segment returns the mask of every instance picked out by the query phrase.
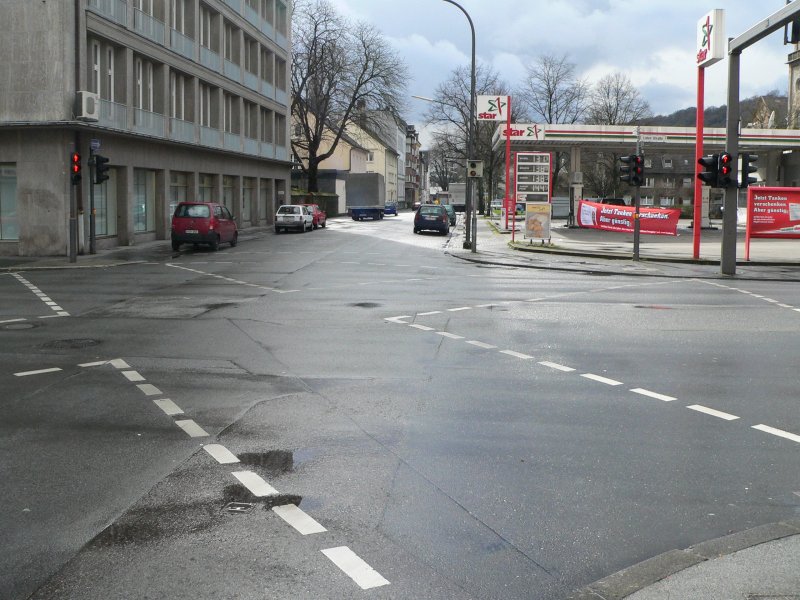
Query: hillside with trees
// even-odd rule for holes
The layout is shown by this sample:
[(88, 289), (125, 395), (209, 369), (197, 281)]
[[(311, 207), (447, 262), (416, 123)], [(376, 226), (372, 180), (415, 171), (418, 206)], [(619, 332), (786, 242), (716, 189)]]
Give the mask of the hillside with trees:
[[(763, 123), (764, 128), (771, 112), (775, 111), (774, 128), (782, 129), (787, 127), (788, 101), (787, 96), (775, 90), (764, 95), (754, 96), (740, 101), (740, 107), (742, 122), (745, 127), (750, 123)], [(661, 126), (695, 127), (696, 118), (696, 107), (692, 107), (679, 110), (669, 115), (661, 115), (642, 119), (638, 122), (644, 125)], [(718, 107), (708, 107), (704, 110), (706, 127), (726, 127), (727, 106), (723, 105)]]

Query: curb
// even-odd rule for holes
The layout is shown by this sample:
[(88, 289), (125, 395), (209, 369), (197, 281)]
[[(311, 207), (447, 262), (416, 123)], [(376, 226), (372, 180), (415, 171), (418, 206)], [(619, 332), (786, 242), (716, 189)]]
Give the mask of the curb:
[(683, 550), (672, 550), (621, 570), (607, 577), (590, 584), (574, 592), (566, 600), (621, 600), (666, 578), (698, 564), (738, 552), (745, 549), (782, 538), (800, 534), (800, 519), (791, 519), (785, 521), (759, 526), (740, 532), (703, 542)]

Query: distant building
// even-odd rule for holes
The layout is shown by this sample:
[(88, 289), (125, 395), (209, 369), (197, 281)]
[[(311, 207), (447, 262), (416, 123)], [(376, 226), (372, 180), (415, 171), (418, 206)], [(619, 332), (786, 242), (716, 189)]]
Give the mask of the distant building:
[[(213, 200), (226, 204), (243, 227), (270, 224), (276, 206), (287, 200), (291, 164), (289, 160), (289, 81), (291, 0), (90, 0), (60, 1), (4, 0), (0, 4), (0, 36), (6, 48), (0, 97), (0, 255), (65, 255), (68, 251), (71, 194), (75, 193), (79, 210), (80, 245), (85, 247), (89, 229), (90, 147), (110, 159), (109, 179), (93, 188), (98, 249), (170, 237), (170, 213), (180, 200)], [(70, 185), (70, 153), (80, 153), (83, 172), (79, 185)]]
[(423, 174), (423, 165), (420, 159), (420, 147), (419, 134), (413, 125), (407, 125), (406, 130), (406, 145), (405, 149), (406, 163), (405, 192), (404, 203), (406, 207), (411, 207), (416, 202), (421, 201), (421, 190), (424, 183)]
[(405, 168), (405, 123), (400, 126), (397, 119), (385, 112), (377, 111), (371, 111), (348, 127), (348, 133), (364, 148), (368, 151), (366, 167), (367, 172), (381, 174), (384, 178), (386, 190), (386, 202), (397, 202), (405, 198), (405, 173), (400, 176), (399, 171), (400, 167)]

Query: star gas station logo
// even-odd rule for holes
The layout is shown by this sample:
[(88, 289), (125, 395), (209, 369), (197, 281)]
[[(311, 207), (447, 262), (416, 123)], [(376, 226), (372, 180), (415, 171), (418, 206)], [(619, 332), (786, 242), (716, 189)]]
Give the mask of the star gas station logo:
[(499, 121), (507, 118), (508, 96), (496, 96), (480, 95), (476, 97), (477, 111), (477, 120)]
[(710, 15), (706, 15), (706, 23), (702, 25), (701, 30), (702, 41), (701, 42), (701, 47), (697, 55), (697, 64), (703, 63), (707, 59), (711, 46), (711, 33), (715, 27), (711, 22)]
[(697, 47), (696, 62), (698, 67), (707, 67), (723, 59), (725, 54), (725, 42), (724, 35), (725, 31), (724, 20), (724, 11), (721, 9), (714, 9), (698, 21), (697, 26)]

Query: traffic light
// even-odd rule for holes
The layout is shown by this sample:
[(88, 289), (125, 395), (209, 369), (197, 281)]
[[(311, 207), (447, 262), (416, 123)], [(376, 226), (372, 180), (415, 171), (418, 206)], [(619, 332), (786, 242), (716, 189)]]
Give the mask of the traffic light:
[(754, 177), (750, 177), (749, 174), (757, 171), (758, 169), (754, 163), (756, 163), (758, 159), (758, 155), (746, 153), (741, 153), (741, 159), (740, 178), (739, 187), (743, 189), (747, 188), (751, 183), (756, 183), (757, 179)]
[(627, 156), (620, 156), (619, 159), (620, 163), (619, 168), (619, 177), (621, 181), (632, 184), (634, 173), (634, 166), (636, 155), (629, 155)]
[(105, 181), (109, 178), (108, 172), (109, 168), (108, 164), (109, 160), (108, 158), (97, 154), (94, 156), (95, 164), (95, 183), (99, 184)]
[(631, 163), (631, 173), (630, 180), (632, 186), (640, 187), (644, 182), (644, 159), (642, 155), (633, 155)]
[(704, 172), (698, 174), (697, 177), (704, 183), (713, 188), (719, 187), (719, 171), (719, 155), (715, 154), (713, 155), (705, 156), (697, 160), (699, 164), (704, 167)]
[(480, 178), (483, 177), (483, 161), (471, 160), (467, 160), (467, 173), (468, 177)]
[(730, 187), (732, 185), (734, 172), (733, 169), (734, 164), (732, 155), (728, 152), (724, 152), (719, 155), (718, 172), (718, 186), (724, 188)]
[(70, 167), (71, 179), (71, 183), (76, 186), (81, 180), (81, 155), (76, 152), (72, 152), (70, 159), (71, 163)]

